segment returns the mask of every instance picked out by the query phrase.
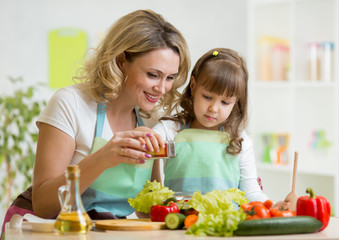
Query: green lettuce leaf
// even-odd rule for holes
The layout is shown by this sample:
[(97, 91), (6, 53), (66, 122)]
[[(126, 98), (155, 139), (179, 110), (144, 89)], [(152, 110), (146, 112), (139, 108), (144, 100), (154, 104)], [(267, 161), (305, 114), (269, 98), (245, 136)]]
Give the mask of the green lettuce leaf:
[(159, 182), (155, 181), (151, 182), (147, 180), (145, 185), (143, 186), (143, 190), (142, 190), (137, 194), (136, 198), (129, 198), (128, 201), (131, 207), (132, 207), (137, 211), (141, 212), (148, 213), (150, 212), (150, 208), (154, 205), (157, 205), (168, 198), (172, 197), (175, 193), (167, 187), (162, 186)]
[(214, 190), (203, 195), (198, 191), (193, 194), (192, 199), (187, 203), (192, 207), (200, 213), (212, 214), (216, 214), (220, 211), (228, 210), (231, 209), (235, 209), (235, 205), (234, 202), (239, 205), (250, 202), (245, 196), (245, 192), (242, 191), (236, 188), (232, 188), (227, 190), (221, 191), (223, 190)]
[(217, 214), (203, 214), (199, 213), (198, 221), (194, 224), (187, 230), (186, 234), (190, 234), (198, 236), (221, 236), (228, 237), (233, 235), (233, 232), (237, 229), (238, 223), (246, 219), (246, 214), (241, 210), (236, 210), (227, 210), (221, 211)]
[(199, 212), (199, 217), (197, 222), (188, 229), (186, 233), (195, 235), (200, 236), (232, 236), (234, 231), (237, 229), (238, 223), (246, 219), (246, 214), (239, 208), (236, 209), (235, 203), (240, 206), (242, 204), (250, 202), (245, 196), (245, 192), (242, 191), (236, 188), (232, 188), (227, 190), (214, 190), (204, 195), (202, 195), (199, 191), (194, 193), (191, 200), (187, 203)]

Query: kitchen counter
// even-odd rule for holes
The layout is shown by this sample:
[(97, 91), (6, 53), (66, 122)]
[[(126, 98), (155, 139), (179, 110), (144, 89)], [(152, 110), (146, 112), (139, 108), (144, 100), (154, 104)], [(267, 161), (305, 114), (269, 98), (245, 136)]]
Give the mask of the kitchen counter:
[[(185, 235), (185, 230), (164, 230), (142, 231), (105, 231), (103, 230), (91, 231), (86, 235), (77, 235), (63, 236), (56, 233), (46, 233), (34, 232), (23, 222), (23, 229), (11, 229), (7, 223), (5, 232), (6, 236), (5, 240), (13, 240), (11, 239), (19, 240), (23, 239), (28, 240), (58, 240), (62, 239), (73, 240), (109, 240), (113, 239), (117, 240), (121, 239), (125, 240), (132, 239), (144, 240), (157, 239), (167, 239), (208, 240), (223, 239), (219, 237), (198, 237), (190, 235)], [(269, 236), (236, 237), (224, 238), (231, 240), (235, 239), (239, 240), (266, 239), (306, 239), (310, 240), (315, 239), (339, 239), (339, 218), (332, 217), (327, 228), (321, 232), (309, 234), (281, 235)]]

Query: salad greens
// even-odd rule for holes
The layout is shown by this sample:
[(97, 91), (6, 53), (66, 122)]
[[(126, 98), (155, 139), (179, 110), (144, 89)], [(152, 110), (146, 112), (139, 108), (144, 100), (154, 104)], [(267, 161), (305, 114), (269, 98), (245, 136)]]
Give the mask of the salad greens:
[(199, 217), (197, 222), (188, 229), (186, 233), (199, 236), (232, 236), (234, 231), (237, 229), (238, 223), (246, 219), (246, 214), (242, 211), (241, 207), (236, 209), (235, 203), (239, 205), (250, 202), (244, 195), (246, 193), (236, 188), (232, 188), (227, 190), (214, 190), (210, 192), (203, 195), (198, 191), (193, 194), (192, 199), (187, 203), (192, 207), (199, 212)]
[(143, 187), (143, 191), (142, 189), (137, 195), (136, 198), (129, 198), (128, 201), (130, 205), (131, 206), (137, 211), (146, 213), (146, 214), (150, 212), (150, 208), (154, 205), (158, 205), (159, 204), (163, 201), (173, 196), (174, 192), (167, 187), (162, 186), (161, 183), (160, 183), (155, 180), (151, 183), (148, 179)]

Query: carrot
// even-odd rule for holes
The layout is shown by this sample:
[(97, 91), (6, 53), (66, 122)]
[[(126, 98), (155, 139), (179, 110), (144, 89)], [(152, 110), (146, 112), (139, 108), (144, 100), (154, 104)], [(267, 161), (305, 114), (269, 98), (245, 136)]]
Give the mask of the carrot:
[(186, 216), (184, 223), (184, 224), (186, 228), (187, 229), (193, 225), (198, 220), (198, 216), (194, 214), (193, 214)]

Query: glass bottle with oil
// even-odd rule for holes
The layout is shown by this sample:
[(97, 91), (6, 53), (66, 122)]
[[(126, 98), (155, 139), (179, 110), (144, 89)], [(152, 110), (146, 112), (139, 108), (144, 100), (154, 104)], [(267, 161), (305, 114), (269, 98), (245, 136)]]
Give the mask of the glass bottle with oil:
[(83, 206), (79, 189), (79, 184), (80, 170), (77, 165), (69, 165), (65, 173), (66, 179), (66, 185), (60, 187), (58, 192), (59, 196), (59, 200), (61, 205), (61, 210), (56, 220), (55, 227), (60, 234), (86, 234), (92, 227), (92, 222), (90, 218), (85, 210)]

